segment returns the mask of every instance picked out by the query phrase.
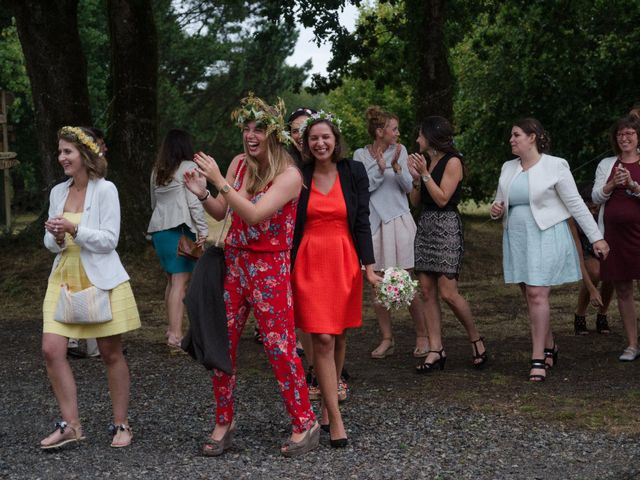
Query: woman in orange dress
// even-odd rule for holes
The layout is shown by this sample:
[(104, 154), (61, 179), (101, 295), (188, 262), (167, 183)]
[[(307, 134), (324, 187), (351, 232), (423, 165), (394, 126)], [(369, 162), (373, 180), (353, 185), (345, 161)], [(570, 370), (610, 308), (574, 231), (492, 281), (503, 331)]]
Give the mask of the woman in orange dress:
[(341, 137), (338, 119), (322, 111), (311, 116), (305, 123), (303, 135), (303, 152), (308, 161), (301, 167), (305, 185), (299, 198), (292, 256), (292, 281), (296, 326), (311, 334), (314, 356), (314, 367), (322, 394), (322, 426), (325, 431), (329, 429), (331, 446), (335, 448), (347, 447), (347, 439), (338, 404), (337, 384), (344, 362), (346, 347), (346, 329), (358, 327), (362, 324), (362, 282), (361, 263), (365, 266), (366, 279), (374, 286), (382, 279), (373, 270), (374, 259), (369, 219), (369, 198), (367, 173), (361, 163), (341, 158)]

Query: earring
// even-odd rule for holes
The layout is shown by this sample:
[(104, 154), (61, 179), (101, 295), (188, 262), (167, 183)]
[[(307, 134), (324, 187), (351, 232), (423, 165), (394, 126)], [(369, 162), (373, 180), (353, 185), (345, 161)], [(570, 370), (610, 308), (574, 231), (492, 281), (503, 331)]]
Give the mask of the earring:
[(436, 150), (435, 148), (431, 150), (431, 155), (432, 157), (437, 156), (438, 152), (438, 150)]

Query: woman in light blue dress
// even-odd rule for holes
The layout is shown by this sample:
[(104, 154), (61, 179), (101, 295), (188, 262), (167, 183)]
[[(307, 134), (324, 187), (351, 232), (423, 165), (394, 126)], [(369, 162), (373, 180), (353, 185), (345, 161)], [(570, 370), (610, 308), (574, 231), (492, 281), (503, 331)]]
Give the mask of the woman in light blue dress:
[(491, 209), (491, 218), (496, 219), (503, 218), (503, 264), (505, 283), (519, 283), (527, 302), (531, 327), (533, 348), (529, 381), (542, 381), (546, 380), (546, 370), (558, 363), (558, 349), (551, 330), (549, 298), (551, 286), (576, 281), (581, 278), (579, 261), (567, 220), (572, 215), (593, 245), (595, 253), (603, 258), (608, 254), (609, 248), (588, 209), (579, 194), (566, 160), (548, 155), (550, 145), (549, 138), (539, 121), (529, 118), (516, 122), (512, 128), (510, 140), (512, 153), (519, 157), (505, 163), (502, 168), (496, 197)]

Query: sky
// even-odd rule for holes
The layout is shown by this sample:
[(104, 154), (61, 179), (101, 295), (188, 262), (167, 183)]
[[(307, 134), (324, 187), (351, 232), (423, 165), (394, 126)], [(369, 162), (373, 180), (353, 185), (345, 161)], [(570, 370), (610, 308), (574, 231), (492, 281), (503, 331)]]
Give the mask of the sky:
[[(326, 75), (327, 62), (331, 59), (331, 44), (325, 43), (318, 48), (313, 41), (314, 36), (311, 28), (304, 28), (300, 30), (297, 44), (293, 54), (285, 60), (289, 65), (301, 65), (309, 59), (314, 63), (309, 74), (318, 73)], [(339, 16), (341, 24), (346, 27), (349, 31), (353, 31), (357, 17), (358, 11), (354, 5), (348, 4)]]

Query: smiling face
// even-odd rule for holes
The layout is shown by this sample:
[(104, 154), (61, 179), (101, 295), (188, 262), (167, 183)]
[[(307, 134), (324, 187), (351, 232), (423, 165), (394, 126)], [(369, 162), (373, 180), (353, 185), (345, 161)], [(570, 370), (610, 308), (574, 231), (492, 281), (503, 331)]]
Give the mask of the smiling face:
[(616, 140), (621, 153), (631, 153), (636, 151), (638, 147), (638, 135), (635, 129), (626, 127), (628, 128), (623, 128), (617, 131), (616, 136)]
[(291, 122), (290, 127), (290, 132), (293, 142), (294, 146), (300, 151), (302, 151), (302, 135), (300, 129), (306, 120), (311, 117), (303, 115), (296, 118)]
[(74, 144), (64, 139), (59, 139), (58, 160), (64, 171), (65, 175), (72, 177), (83, 171), (86, 172), (86, 168), (84, 162), (78, 149)]
[(392, 117), (386, 124), (384, 128), (377, 129), (378, 134), (381, 141), (389, 145), (397, 143), (400, 136), (399, 125), (398, 121)]
[(511, 131), (511, 135), (509, 141), (512, 149), (512, 153), (517, 156), (520, 157), (529, 152), (533, 149), (537, 150), (536, 143), (536, 135), (533, 133), (527, 135), (520, 127), (514, 126)]
[(330, 126), (324, 122), (314, 124), (310, 129), (308, 137), (309, 150), (317, 162), (331, 162), (333, 158), (333, 154), (335, 149), (336, 139)]
[(262, 125), (258, 126), (254, 120), (244, 125), (243, 130), (243, 141), (246, 152), (251, 156), (258, 159), (267, 158), (268, 150), (266, 130)]

